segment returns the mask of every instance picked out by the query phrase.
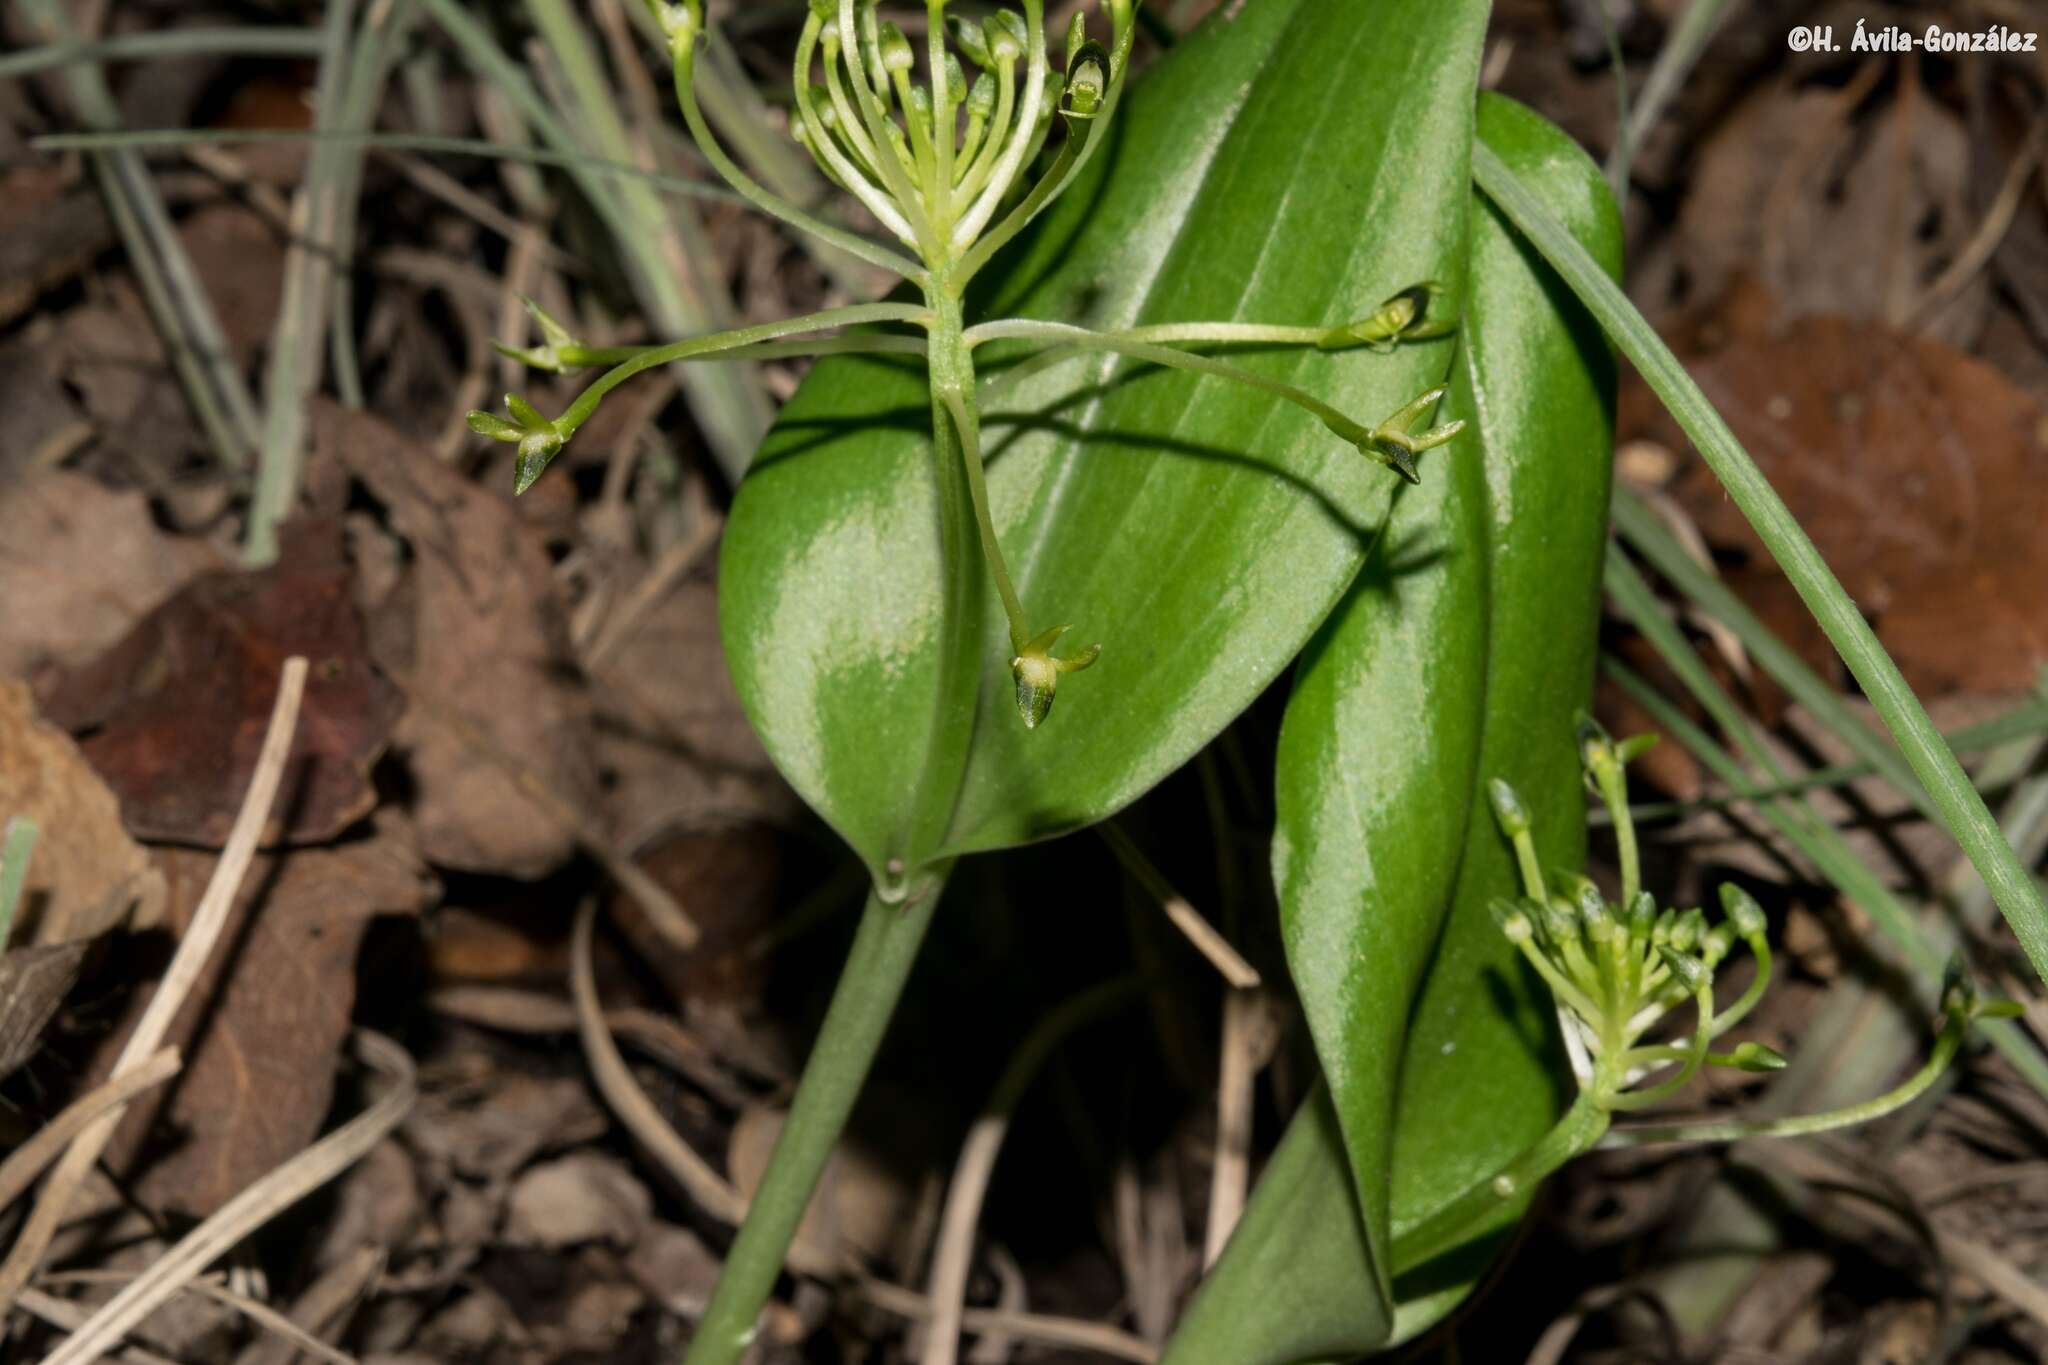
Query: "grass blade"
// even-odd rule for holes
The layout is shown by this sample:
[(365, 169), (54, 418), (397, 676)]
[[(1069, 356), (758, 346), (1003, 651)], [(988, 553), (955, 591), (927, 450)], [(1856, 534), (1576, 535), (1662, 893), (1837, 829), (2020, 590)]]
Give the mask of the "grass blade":
[[(282, 293), (269, 344), (264, 387), (265, 405), (256, 476), (244, 539), (244, 563), (259, 567), (273, 563), (278, 553), (277, 526), (289, 515), (296, 497), (306, 438), (307, 407), (322, 371), (327, 285), (332, 268), (337, 191), (344, 174), (343, 150), (325, 143), (315, 148), (293, 202), (292, 240), (286, 255)], [(314, 127), (320, 131), (334, 127), (350, 80), (350, 38), (354, 27), (355, 0), (334, 0), (327, 10), (314, 104)]]
[(74, 64), (97, 64), (114, 61), (166, 59), (187, 56), (260, 56), (311, 57), (319, 54), (322, 39), (316, 31), (283, 27), (187, 28), (158, 33), (129, 34), (95, 41), (64, 41), (0, 56), (0, 80), (14, 79)]
[[(222, 461), (232, 467), (244, 467), (257, 440), (256, 407), (243, 374), (236, 365), (211, 302), (137, 153), (114, 151), (94, 156), (94, 170), (144, 295), (196, 417)], [(66, 90), (80, 123), (104, 130), (118, 126), (119, 110), (98, 66), (74, 61), (64, 73)], [(80, 47), (69, 15), (56, 0), (19, 0), (22, 13), (55, 47)]]
[(372, 151), (411, 152), (452, 156), (472, 156), (566, 169), (593, 176), (642, 181), (661, 193), (744, 206), (745, 199), (721, 185), (650, 171), (640, 165), (479, 139), (434, 135), (376, 132), (257, 129), (178, 129), (162, 128), (99, 133), (48, 134), (29, 140), (32, 151), (101, 151), (114, 148), (130, 148), (142, 151), (178, 149), (193, 146), (307, 142), (358, 145)]

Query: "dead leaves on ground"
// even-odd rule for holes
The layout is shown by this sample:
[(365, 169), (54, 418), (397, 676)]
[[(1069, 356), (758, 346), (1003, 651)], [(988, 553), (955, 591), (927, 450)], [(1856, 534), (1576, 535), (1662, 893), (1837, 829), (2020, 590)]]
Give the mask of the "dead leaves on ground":
[[(130, 1169), (152, 1127), (174, 1144), (168, 1154), (143, 1166), (135, 1192), (149, 1205), (203, 1218), (266, 1173), (303, 1149), (318, 1135), (331, 1106), (337, 1065), (355, 1010), (358, 953), (372, 921), (382, 915), (414, 915), (430, 901), (433, 887), (408, 827), (394, 814), (381, 816), (367, 837), (258, 858), (245, 878), (222, 941), (235, 944), (233, 955), (216, 954), (165, 1039), (187, 1051), (186, 1069), (170, 1085), (132, 1106), (112, 1152), (116, 1168)], [(215, 854), (170, 848), (158, 854), (170, 885), (169, 929), (175, 934), (189, 921), (217, 861)], [(111, 1061), (126, 1029), (109, 1037), (102, 1054)], [(146, 1002), (146, 992), (131, 1003), (130, 1023)]]
[(311, 843), (332, 839), (367, 814), (377, 799), (369, 772), (384, 748), (402, 706), (395, 686), (371, 665), (337, 524), (300, 522), (286, 527), (284, 557), (270, 569), (205, 574), (144, 618), (115, 646), (90, 663), (46, 679), (42, 691), (53, 720), (85, 735), (82, 749), (119, 794), (128, 827), (145, 838), (217, 848), (225, 841), (253, 772), (285, 658), (300, 654), (310, 661), (307, 695), (267, 842)]
[[(2048, 466), (2048, 412), (1991, 366), (1940, 343), (1866, 320), (1820, 317), (1784, 319), (1763, 292), (1744, 288), (1710, 319), (1673, 336), (1675, 349), (1819, 548), (1913, 685), (1924, 696), (2025, 691), (2048, 656)], [(1833, 670), (1832, 654), (1805, 609), (1703, 462), (1682, 463), (1669, 491), (1724, 557), (1728, 581), (1825, 673)], [(1623, 429), (1682, 447), (1682, 437), (1639, 384), (1626, 397)]]
[(92, 939), (121, 923), (133, 908), (145, 924), (160, 917), (165, 894), (163, 876), (123, 827), (116, 798), (68, 736), (37, 716), (29, 690), (19, 683), (0, 676), (0, 813), (34, 819), (40, 829), (12, 941), (45, 944)]

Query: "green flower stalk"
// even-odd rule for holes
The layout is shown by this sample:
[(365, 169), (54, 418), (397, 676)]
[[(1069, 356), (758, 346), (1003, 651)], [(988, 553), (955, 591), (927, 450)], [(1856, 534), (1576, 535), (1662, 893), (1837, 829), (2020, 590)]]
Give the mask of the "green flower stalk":
[[(761, 211), (908, 281), (925, 303), (859, 305), (653, 347), (590, 348), (536, 309), (541, 344), (500, 351), (544, 372), (611, 366), (559, 417), (550, 419), (517, 395), (506, 396), (507, 415), (471, 413), (472, 430), (518, 447), (515, 491), (530, 487), (612, 387), (644, 369), (672, 363), (858, 352), (912, 353), (926, 358), (937, 437), (957, 447), (982, 557), (1007, 621), (1018, 712), (1030, 729), (1047, 719), (1060, 678), (1088, 667), (1101, 652), (1095, 644), (1056, 658), (1053, 645), (1068, 628), (1034, 626), (1009, 574), (990, 509), (979, 432), (979, 405), (995, 385), (979, 385), (973, 352), (989, 340), (1021, 341), (1049, 358), (1097, 350), (1245, 384), (1303, 408), (1363, 455), (1414, 482), (1417, 456), (1450, 440), (1462, 424), (1416, 430), (1443, 394), (1434, 388), (1377, 425), (1362, 424), (1298, 389), (1184, 347), (1249, 343), (1390, 352), (1402, 342), (1446, 335), (1456, 326), (1437, 306), (1443, 290), (1427, 282), (1402, 289), (1366, 319), (1333, 328), (1197, 322), (1111, 332), (1014, 320), (966, 326), (962, 307), (968, 285), (995, 256), (1070, 186), (1098, 148), (1123, 93), (1136, 31), (1136, 0), (1097, 0), (1110, 21), (1106, 43), (1091, 35), (1086, 16), (1076, 12), (1056, 71), (1045, 30), (1044, 0), (1027, 0), (977, 21), (947, 13), (948, 0), (927, 0), (924, 50), (870, 0), (812, 0), (794, 53), (792, 133), (830, 179), (859, 203), (891, 240), (877, 241), (804, 211), (766, 191), (725, 152), (701, 113), (693, 86), (698, 45), (704, 34), (703, 0), (647, 0), (668, 45), (677, 100), (691, 136), (719, 176)], [(853, 327), (909, 329), (817, 335)], [(1029, 357), (1011, 372), (1028, 372), (1039, 357)]]
[[(1595, 1146), (1718, 1141), (1810, 1134), (1867, 1122), (1899, 1109), (1926, 1091), (1950, 1063), (1976, 1019), (2013, 1015), (2016, 1005), (1979, 996), (1958, 961), (1951, 964), (1941, 999), (1942, 1026), (1926, 1063), (1902, 1084), (1870, 1101), (1823, 1113), (1770, 1120), (1694, 1121), (1639, 1125), (1610, 1131), (1615, 1116), (1659, 1106), (1677, 1095), (1705, 1066), (1760, 1072), (1783, 1068), (1787, 1059), (1761, 1043), (1746, 1041), (1720, 1052), (1713, 1046), (1752, 1013), (1770, 986), (1772, 965), (1765, 913), (1753, 898), (1733, 884), (1720, 887), (1721, 919), (1712, 923), (1702, 910), (1661, 907), (1639, 883), (1640, 869), (1624, 774), (1625, 764), (1648, 748), (1653, 736), (1615, 742), (1588, 720), (1581, 728), (1581, 760), (1588, 788), (1608, 808), (1620, 848), (1622, 899), (1612, 903), (1582, 874), (1547, 880), (1538, 863), (1529, 815), (1513, 788), (1496, 779), (1488, 787), (1496, 822), (1515, 850), (1524, 894), (1492, 907), (1501, 930), (1553, 996), (1578, 1095), (1554, 1130), (1488, 1180), (1395, 1239), (1396, 1272), (1407, 1270), (1488, 1230), (1554, 1170)], [(1757, 968), (1747, 988), (1725, 1007), (1716, 1001), (1715, 975), (1739, 944), (1751, 951)]]

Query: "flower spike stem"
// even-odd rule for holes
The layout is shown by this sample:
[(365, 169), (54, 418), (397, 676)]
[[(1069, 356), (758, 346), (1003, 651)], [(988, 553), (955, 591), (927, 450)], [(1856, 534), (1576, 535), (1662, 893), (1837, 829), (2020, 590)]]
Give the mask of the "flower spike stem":
[(770, 1295), (828, 1159), (873, 1062), (940, 897), (946, 868), (930, 873), (902, 904), (887, 903), (876, 894), (869, 895), (857, 934), (782, 1131), (685, 1358), (685, 1365), (736, 1365), (755, 1338), (759, 1311)]
[(1493, 1177), (1475, 1185), (1423, 1221), (1395, 1235), (1391, 1252), (1391, 1273), (1397, 1277), (1490, 1231), (1557, 1169), (1596, 1146), (1611, 1124), (1611, 1117), (1583, 1093), (1551, 1131)]

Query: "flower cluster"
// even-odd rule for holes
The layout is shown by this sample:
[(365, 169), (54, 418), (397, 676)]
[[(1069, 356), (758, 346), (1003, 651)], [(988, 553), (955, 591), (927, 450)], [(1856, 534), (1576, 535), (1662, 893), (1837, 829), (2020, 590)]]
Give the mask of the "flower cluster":
[[(1096, 644), (1056, 658), (1051, 649), (1069, 627), (1034, 625), (1012, 582), (988, 504), (978, 416), (983, 399), (1040, 363), (1092, 350), (1243, 384), (1304, 409), (1363, 455), (1414, 483), (1418, 456), (1451, 440), (1463, 423), (1426, 424), (1445, 390), (1434, 387), (1377, 424), (1365, 425), (1298, 388), (1189, 348), (1242, 344), (1389, 351), (1404, 343), (1449, 335), (1457, 325), (1435, 282), (1404, 286), (1365, 319), (1332, 327), (1188, 321), (1107, 332), (1045, 321), (1008, 319), (967, 326), (962, 315), (966, 286), (991, 259), (1068, 188), (1102, 141), (1096, 129), (1113, 115), (1123, 92), (1136, 32), (1136, 0), (1096, 0), (1110, 20), (1106, 43), (1091, 35), (1085, 13), (1074, 13), (1056, 69), (1040, 0), (970, 18), (948, 12), (948, 0), (926, 0), (922, 48), (872, 0), (811, 0), (794, 54), (791, 131), (829, 179), (856, 200), (893, 241), (872, 239), (783, 200), (762, 187), (725, 151), (702, 114), (695, 91), (697, 55), (706, 31), (702, 0), (647, 0), (669, 48), (677, 101), (694, 142), (720, 177), (760, 210), (915, 285), (925, 302), (857, 305), (657, 346), (608, 348), (583, 346), (559, 323), (535, 309), (541, 344), (500, 350), (544, 373), (610, 366), (556, 418), (516, 395), (506, 396), (507, 416), (473, 411), (468, 424), (480, 435), (517, 446), (516, 492), (530, 487), (615, 385), (649, 368), (675, 363), (867, 352), (912, 353), (927, 361), (941, 457), (960, 459), (983, 559), (1007, 620), (1016, 705), (1027, 728), (1045, 721), (1061, 677), (1089, 667), (1101, 652)], [(998, 339), (1033, 357), (995, 380), (978, 379), (975, 348)], [(858, 326), (868, 330), (833, 336), (805, 335)]]

